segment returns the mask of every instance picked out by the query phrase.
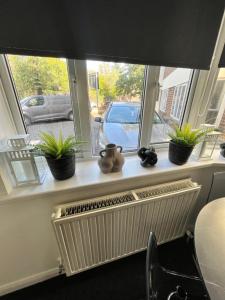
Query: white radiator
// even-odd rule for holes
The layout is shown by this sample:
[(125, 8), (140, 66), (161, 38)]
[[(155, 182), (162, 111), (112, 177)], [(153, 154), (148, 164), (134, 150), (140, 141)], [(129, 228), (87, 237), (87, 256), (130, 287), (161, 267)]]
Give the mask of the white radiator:
[(197, 197), (201, 187), (189, 179), (185, 179), (177, 181), (125, 192), (62, 205), (56, 207), (52, 219), (57, 239), (65, 270), (68, 276), (120, 258), (145, 249), (150, 231), (155, 231), (159, 243), (163, 243), (182, 236), (185, 233), (189, 219), (195, 207)]

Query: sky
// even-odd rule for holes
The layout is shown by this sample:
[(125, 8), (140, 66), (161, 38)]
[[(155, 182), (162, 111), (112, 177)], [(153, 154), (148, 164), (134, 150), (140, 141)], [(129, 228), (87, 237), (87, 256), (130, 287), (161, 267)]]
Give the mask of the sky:
[[(88, 60), (86, 61), (87, 65), (87, 69), (90, 71), (93, 71), (98, 72), (99, 70), (99, 65), (103, 63), (103, 61), (96, 61), (92, 60)], [(107, 62), (108, 64), (112, 65), (116, 64), (113, 62)], [(120, 65), (124, 65), (124, 63), (120, 63)]]
[(98, 61), (93, 61), (87, 60), (87, 69), (92, 71), (96, 71), (97, 72), (99, 68), (99, 64), (102, 62)]

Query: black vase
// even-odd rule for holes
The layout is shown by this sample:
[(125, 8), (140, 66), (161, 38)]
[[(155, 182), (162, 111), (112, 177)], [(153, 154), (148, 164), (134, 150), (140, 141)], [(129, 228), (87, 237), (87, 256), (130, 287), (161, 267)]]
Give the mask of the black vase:
[(179, 165), (181, 165), (185, 164), (188, 160), (191, 154), (194, 147), (195, 146), (188, 146), (180, 144), (175, 143), (172, 141), (170, 141), (169, 146), (169, 160), (173, 163)]
[(75, 153), (70, 155), (59, 159), (55, 159), (51, 157), (46, 157), (47, 162), (52, 174), (55, 179), (60, 180), (64, 180), (69, 178), (73, 176), (75, 172)]

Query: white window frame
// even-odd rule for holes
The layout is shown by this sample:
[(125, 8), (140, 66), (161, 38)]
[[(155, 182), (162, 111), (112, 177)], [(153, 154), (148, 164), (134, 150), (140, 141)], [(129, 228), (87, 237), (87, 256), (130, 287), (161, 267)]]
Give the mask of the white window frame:
[(8, 105), (10, 109), (13, 120), (16, 130), (17, 134), (22, 134), (26, 133), (25, 126), (25, 124), (22, 117), (21, 118), (21, 113), (20, 108), (17, 103), (17, 97), (16, 90), (14, 87), (13, 79), (10, 74), (5, 56), (4, 55), (0, 55), (0, 79), (2, 83), (6, 97), (7, 97)]
[[(87, 71), (86, 61), (82, 60), (73, 60), (69, 59), (67, 62), (71, 97), (74, 116), (74, 123), (76, 138), (80, 140), (86, 141), (82, 149), (82, 153), (79, 157), (85, 159), (93, 157), (92, 150), (90, 120)], [(142, 106), (142, 121), (140, 125), (139, 142), (139, 147), (148, 147), (150, 144), (150, 140), (155, 109), (155, 104), (158, 98), (159, 90), (159, 83), (160, 67), (150, 66), (146, 66), (145, 77), (145, 82)], [(6, 87), (6, 92), (10, 107), (17, 130), (18, 134), (26, 132), (25, 126), (22, 115), (17, 100), (16, 90), (7, 66), (5, 55), (0, 55), (0, 75), (4, 74), (5, 80), (3, 83)], [(156, 147), (167, 147), (168, 143), (153, 144)], [(132, 152), (136, 152), (135, 148)]]
[(190, 112), (187, 120), (193, 127), (198, 128), (201, 124), (205, 123), (206, 116), (211, 103), (211, 98), (214, 90), (218, 75), (219, 71), (218, 65), (220, 60), (221, 55), (225, 44), (225, 11), (223, 17), (217, 39), (209, 71), (201, 70), (199, 72), (195, 92), (193, 96), (192, 104), (190, 108)]
[[(216, 109), (218, 112), (218, 114), (216, 120), (216, 127), (219, 127), (219, 125), (221, 121), (224, 114), (225, 108), (225, 81), (223, 84), (223, 88), (221, 94), (224, 95), (223, 99), (220, 100), (222, 100), (219, 106), (219, 107), (216, 108)], [(219, 111), (218, 110), (219, 108)]]
[(74, 123), (76, 135), (76, 138), (80, 140), (85, 142), (81, 149), (83, 158), (88, 158), (92, 156), (91, 133), (90, 121), (89, 104), (88, 87), (88, 83), (86, 67), (86, 61), (82, 60), (68, 60), (68, 72), (70, 84), (70, 88), (74, 117), (75, 122)]
[(160, 67), (150, 66), (149, 65), (146, 69), (146, 76), (144, 92), (143, 106), (142, 115), (142, 122), (140, 128), (140, 137), (139, 146), (142, 147), (148, 147), (150, 143), (150, 139), (152, 130), (155, 108), (155, 104), (158, 98), (159, 92), (159, 85)]

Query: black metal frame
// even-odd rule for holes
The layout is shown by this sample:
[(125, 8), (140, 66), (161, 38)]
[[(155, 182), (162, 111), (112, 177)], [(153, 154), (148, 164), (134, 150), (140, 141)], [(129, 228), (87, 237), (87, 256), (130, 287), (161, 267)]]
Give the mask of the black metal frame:
[(161, 299), (161, 291), (167, 289), (168, 289), (168, 293), (165, 299), (170, 300), (176, 299), (179, 300), (191, 300), (204, 294), (204, 299), (208, 299), (207, 292), (205, 288), (203, 280), (197, 276), (190, 276), (185, 274), (179, 273), (175, 271), (166, 269), (159, 264), (158, 257), (158, 249), (156, 237), (154, 233), (150, 232), (147, 248), (146, 263), (146, 290), (147, 300), (157, 300)]

